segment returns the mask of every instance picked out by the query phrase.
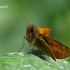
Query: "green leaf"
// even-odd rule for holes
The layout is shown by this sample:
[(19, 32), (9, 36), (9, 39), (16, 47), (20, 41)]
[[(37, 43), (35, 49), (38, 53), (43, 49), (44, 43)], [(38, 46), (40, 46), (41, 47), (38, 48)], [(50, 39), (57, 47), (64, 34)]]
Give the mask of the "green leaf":
[(48, 56), (46, 61), (41, 59), (41, 58), (38, 57), (31, 54), (25, 54), (22, 52), (15, 52), (13, 53), (9, 53), (4, 56), (0, 56), (0, 70), (70, 70), (70, 59), (65, 60), (67, 59), (61, 60), (59, 60), (55, 61), (49, 57)]

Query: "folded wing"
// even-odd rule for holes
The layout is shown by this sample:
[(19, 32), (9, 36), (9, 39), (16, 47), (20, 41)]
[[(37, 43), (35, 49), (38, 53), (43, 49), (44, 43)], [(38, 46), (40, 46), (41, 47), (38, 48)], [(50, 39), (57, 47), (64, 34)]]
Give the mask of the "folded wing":
[(70, 48), (64, 45), (56, 40), (54, 40), (54, 39), (47, 36), (43, 36), (45, 35), (42, 36), (45, 41), (50, 47), (54, 54), (57, 59), (62, 59), (66, 58), (70, 56)]

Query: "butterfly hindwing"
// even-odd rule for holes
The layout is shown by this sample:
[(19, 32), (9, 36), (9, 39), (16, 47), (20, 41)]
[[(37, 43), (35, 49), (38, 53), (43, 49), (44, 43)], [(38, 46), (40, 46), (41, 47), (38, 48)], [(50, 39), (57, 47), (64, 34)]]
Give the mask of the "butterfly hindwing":
[(49, 36), (50, 34), (51, 29), (49, 28), (38, 28), (38, 29), (40, 33), (41, 34), (45, 34), (43, 35)]

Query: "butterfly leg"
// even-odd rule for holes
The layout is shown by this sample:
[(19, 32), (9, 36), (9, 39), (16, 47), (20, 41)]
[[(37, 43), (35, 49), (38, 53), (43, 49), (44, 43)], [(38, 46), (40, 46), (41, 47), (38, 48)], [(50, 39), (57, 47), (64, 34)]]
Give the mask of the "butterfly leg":
[(38, 55), (40, 58), (40, 48), (38, 48)]
[(26, 50), (25, 54), (30, 50), (34, 43), (34, 41), (31, 42), (33, 43), (31, 43), (29, 48)]
[(20, 50), (19, 49), (19, 53), (23, 48), (23, 47), (25, 44), (25, 39), (27, 39), (27, 37), (25, 35), (23, 38), (23, 44)]
[(33, 45), (32, 52), (34, 51), (34, 47)]

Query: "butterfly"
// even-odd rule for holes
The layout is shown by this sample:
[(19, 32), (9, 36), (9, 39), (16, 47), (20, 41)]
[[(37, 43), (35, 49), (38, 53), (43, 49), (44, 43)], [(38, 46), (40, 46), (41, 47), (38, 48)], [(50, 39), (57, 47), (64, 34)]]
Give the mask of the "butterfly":
[(51, 29), (49, 28), (42, 28), (38, 27), (33, 24), (28, 24), (26, 27), (26, 36), (24, 36), (28, 42), (30, 46), (30, 47), (35, 46), (39, 49), (37, 50), (42, 50), (45, 54), (49, 56), (54, 60), (56, 61), (56, 59), (62, 59), (66, 58), (70, 56), (70, 48), (66, 46), (58, 41), (54, 39), (49, 36), (50, 34)]

